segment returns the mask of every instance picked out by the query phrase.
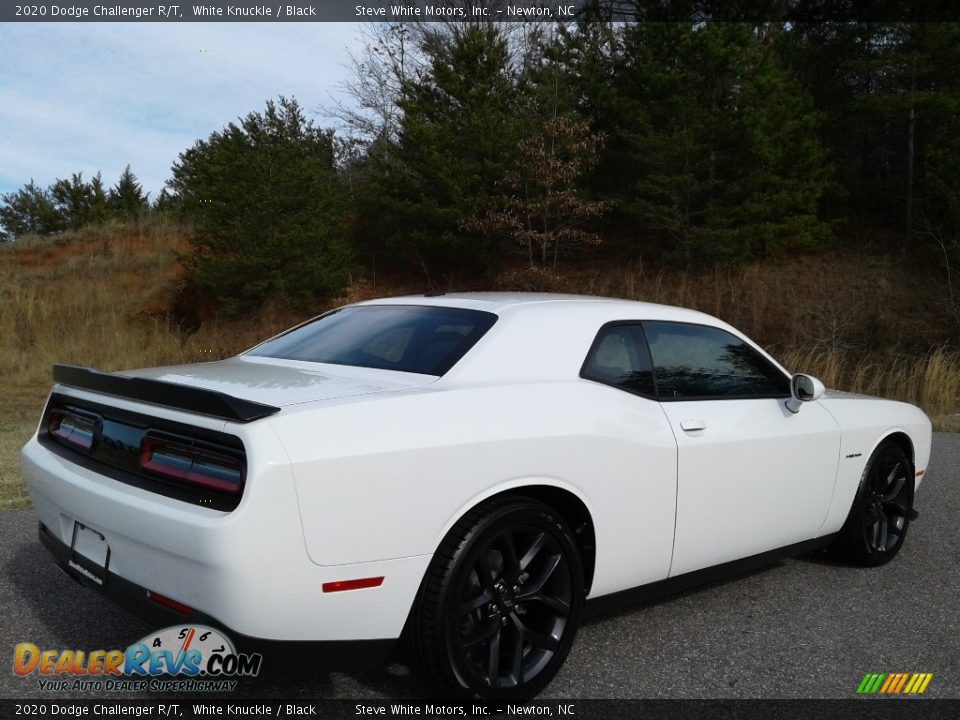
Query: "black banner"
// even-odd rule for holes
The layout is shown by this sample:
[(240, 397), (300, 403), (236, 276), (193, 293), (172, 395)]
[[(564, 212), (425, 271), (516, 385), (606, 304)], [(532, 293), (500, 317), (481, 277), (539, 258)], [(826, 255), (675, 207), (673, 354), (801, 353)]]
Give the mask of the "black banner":
[(606, 21), (621, 22), (654, 21), (846, 22), (953, 21), (960, 19), (960, 4), (949, 0), (744, 0), (738, 3), (727, 0), (340, 0), (230, 0), (206, 0), (194, 3), (158, 2), (147, 0), (36, 0), (32, 2), (0, 2), (0, 21), (47, 22), (425, 22), (551, 22)]
[(374, 699), (340, 700), (309, 699), (281, 700), (173, 699), (158, 700), (70, 700), (66, 699), (0, 700), (0, 717), (7, 718), (212, 718), (258, 717), (285, 720), (313, 717), (336, 718), (498, 718), (530, 717), (581, 720), (607, 720), (623, 718), (668, 718), (680, 720), (805, 720), (816, 717), (828, 717), (832, 720), (936, 720), (960, 717), (960, 700), (908, 699), (816, 700), (538, 700), (526, 703), (481, 700), (391, 701)]

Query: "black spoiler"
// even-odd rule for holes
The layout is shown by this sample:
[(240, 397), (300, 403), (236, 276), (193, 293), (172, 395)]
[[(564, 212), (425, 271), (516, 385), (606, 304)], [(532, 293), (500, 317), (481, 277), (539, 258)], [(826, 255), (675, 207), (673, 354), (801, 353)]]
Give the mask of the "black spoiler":
[(266, 417), (280, 411), (278, 407), (237, 398), (221, 392), (197, 387), (158, 380), (107, 373), (80, 366), (54, 364), (53, 369), (53, 378), (55, 382), (81, 389), (85, 389), (106, 394), (242, 423), (246, 423)]

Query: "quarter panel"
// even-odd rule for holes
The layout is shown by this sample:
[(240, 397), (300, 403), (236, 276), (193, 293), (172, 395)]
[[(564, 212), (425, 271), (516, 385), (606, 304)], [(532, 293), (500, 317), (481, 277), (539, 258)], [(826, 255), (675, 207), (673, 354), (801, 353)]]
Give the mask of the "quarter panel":
[(597, 547), (593, 594), (598, 595), (666, 577), (672, 546), (675, 504), (676, 444), (658, 404), (584, 379), (570, 382), (464, 387), (376, 399), (375, 405), (359, 402), (299, 412), (284, 412), (270, 419), (291, 457), (308, 552), (313, 561), (324, 566), (434, 553), (446, 532), (468, 508), (497, 492), (526, 485), (553, 485), (571, 490), (583, 500), (594, 520)]
[[(37, 516), (59, 540), (69, 546), (77, 520), (103, 534), (110, 549), (109, 570), (130, 581), (184, 603), (249, 636), (285, 640), (381, 639), (399, 636), (426, 566), (427, 558), (412, 558), (345, 568), (323, 568), (310, 561), (305, 548), (293, 478), (286, 454), (270, 426), (262, 422), (225, 428), (240, 435), (248, 449), (248, 480), (241, 505), (228, 513), (168, 498), (98, 474), (48, 451), (33, 436), (22, 451), (23, 472)], [(380, 588), (348, 593), (322, 593), (324, 582), (376, 575), (387, 577)]]

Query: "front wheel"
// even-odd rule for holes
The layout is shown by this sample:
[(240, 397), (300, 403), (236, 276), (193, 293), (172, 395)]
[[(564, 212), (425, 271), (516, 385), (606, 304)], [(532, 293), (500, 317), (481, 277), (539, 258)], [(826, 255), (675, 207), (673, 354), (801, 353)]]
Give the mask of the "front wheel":
[(471, 510), (450, 530), (437, 552), (424, 579), (413, 612), (409, 638), (414, 659), (421, 672), (443, 691), (504, 699), (531, 697), (549, 682), (565, 660), (575, 636), (584, 593), (583, 574), (578, 546), (568, 526), (552, 508), (530, 498), (510, 497), (488, 501)]
[(865, 566), (879, 566), (892, 560), (902, 547), (909, 526), (914, 496), (914, 470), (910, 458), (900, 446), (890, 441), (885, 441), (876, 449), (868, 462), (848, 517), (834, 544), (834, 550), (849, 561)]

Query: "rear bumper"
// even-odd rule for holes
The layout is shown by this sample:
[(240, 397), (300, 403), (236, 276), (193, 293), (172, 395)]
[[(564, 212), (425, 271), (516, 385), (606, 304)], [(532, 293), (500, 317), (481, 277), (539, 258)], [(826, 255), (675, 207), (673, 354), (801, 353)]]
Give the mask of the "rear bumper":
[[(179, 501), (113, 480), (48, 451), (33, 437), (22, 450), (22, 468), (35, 510), (45, 529), (41, 539), (62, 566), (67, 562), (75, 523), (79, 523), (102, 535), (109, 549), (108, 580), (99, 591), (156, 624), (183, 622), (184, 615), (172, 615), (145, 597), (148, 589), (195, 610), (190, 618), (220, 626), (237, 636), (272, 641), (377, 641), (386, 644), (396, 640), (401, 634), (430, 557), (424, 556), (333, 566), (319, 566), (307, 556), (289, 461), (278, 444), (270, 445), (271, 432), (265, 432), (254, 446), (245, 494), (236, 510), (228, 513)], [(324, 583), (381, 576), (385, 579), (381, 586), (340, 592), (323, 592)]]
[(257, 651), (272, 657), (288, 658), (301, 652), (309, 655), (312, 667), (321, 666), (328, 669), (347, 670), (360, 670), (376, 667), (388, 657), (396, 645), (394, 639), (315, 642), (300, 643), (269, 641), (246, 636), (207, 614), (192, 609), (188, 612), (178, 612), (152, 601), (148, 589), (107, 571), (102, 585), (91, 580), (70, 562), (77, 559), (71, 548), (54, 536), (41, 521), (38, 532), (40, 541), (53, 557), (57, 565), (72, 579), (84, 586), (92, 589), (157, 628), (185, 623), (206, 625), (225, 631), (240, 651)]
[(70, 564), (71, 560), (76, 562), (74, 553), (69, 546), (58, 539), (42, 521), (38, 523), (38, 533), (41, 544), (50, 552), (59, 568), (72, 579), (83, 586), (93, 589), (142, 619), (152, 626), (161, 627), (175, 623), (186, 622), (209, 625), (227, 630), (222, 624), (215, 622), (213, 618), (194, 610), (188, 613), (179, 613), (150, 601), (148, 589), (131, 582), (109, 571), (105, 573), (105, 581), (101, 586)]

